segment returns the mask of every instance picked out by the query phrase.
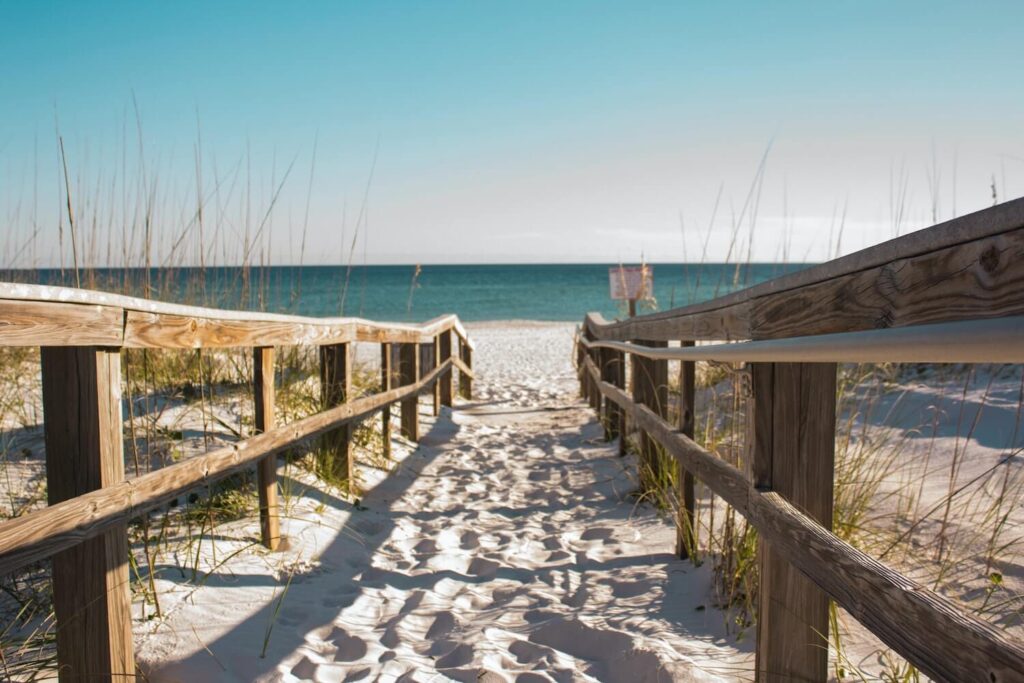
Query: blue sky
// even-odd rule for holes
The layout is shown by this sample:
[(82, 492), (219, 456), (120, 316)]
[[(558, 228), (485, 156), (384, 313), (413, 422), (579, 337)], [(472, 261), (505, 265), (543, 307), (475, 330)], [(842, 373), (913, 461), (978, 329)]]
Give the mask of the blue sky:
[(159, 250), (168, 255), (202, 194), (210, 224), (221, 222), (219, 260), (239, 259), (237, 242), (255, 234), (275, 264), (297, 261), (303, 224), (307, 227), (306, 263), (347, 260), (357, 222), (356, 262), (601, 261), (696, 258), (721, 259), (740, 252), (756, 260), (822, 258), (991, 204), (993, 181), (1000, 199), (1024, 194), (1024, 93), (1018, 28), (1024, 24), (1024, 3), (849, 2), (707, 3), (110, 3), (0, 2), (0, 214), (8, 225), (0, 256), (45, 265), (59, 260), (55, 240), (63, 196), (55, 132), (64, 137), (76, 213), (92, 220), (94, 261), (109, 261), (140, 197), (151, 203)]

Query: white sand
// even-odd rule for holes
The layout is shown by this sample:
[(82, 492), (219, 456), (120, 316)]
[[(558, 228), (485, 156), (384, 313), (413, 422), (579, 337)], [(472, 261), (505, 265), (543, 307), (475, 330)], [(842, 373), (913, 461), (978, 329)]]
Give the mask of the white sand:
[[(569, 325), (490, 325), (472, 325), (478, 378), (473, 402), (458, 401), (455, 411), (432, 419), (426, 399), (421, 405), (424, 437), (415, 450), (396, 442), (397, 466), (390, 474), (364, 466), (362, 474), (369, 489), (357, 510), (341, 499), (306, 485), (293, 468), (286, 479), (290, 506), (284, 525), (288, 549), (274, 554), (248, 547), (227, 538), (208, 546), (198, 581), (165, 570), (159, 583), (165, 618), (135, 623), (139, 660), (152, 681), (372, 681), (707, 681), (746, 678), (752, 662), (750, 639), (738, 643), (726, 631), (725, 616), (710, 605), (708, 570), (673, 558), (674, 532), (669, 523), (633, 500), (635, 463), (601, 441), (599, 427), (576, 395)], [(254, 521), (236, 524), (254, 534)]]

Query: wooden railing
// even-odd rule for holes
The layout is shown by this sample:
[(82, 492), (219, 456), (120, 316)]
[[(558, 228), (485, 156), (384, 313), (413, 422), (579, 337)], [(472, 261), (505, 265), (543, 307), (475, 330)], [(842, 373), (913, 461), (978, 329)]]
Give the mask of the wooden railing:
[[(457, 317), (448, 315), (421, 325), (381, 323), (351, 318), (325, 319), (195, 308), (82, 290), (0, 283), (0, 346), (41, 346), (42, 382), (48, 506), (0, 524), (0, 576), (39, 560), (51, 557), (60, 680), (123, 680), (135, 678), (129, 599), (127, 522), (188, 492), (246, 468), (257, 467), (262, 544), (273, 550), (279, 543), (276, 454), (320, 434), (349, 471), (338, 473), (351, 479), (354, 460), (349, 454), (351, 429), (357, 423), (381, 411), (384, 448), (389, 455), (391, 439), (390, 406), (401, 403), (401, 434), (416, 442), (419, 438), (418, 397), (432, 390), (435, 416), (442, 405), (452, 406), (454, 369), (458, 369), (461, 396), (472, 397), (472, 344)], [(124, 477), (120, 350), (126, 348), (252, 348), (256, 436), (129, 480)], [(317, 344), (324, 411), (286, 425), (275, 426), (274, 346)], [(352, 400), (352, 342), (371, 342), (381, 344), (381, 392)], [(430, 362), (421, 364), (421, 346), (429, 350)]]
[[(640, 458), (653, 463), (657, 447), (676, 461), (679, 505), (677, 553), (684, 557), (695, 546), (693, 481), (697, 478), (743, 515), (759, 532), (760, 579), (755, 669), (759, 681), (826, 681), (828, 674), (829, 599), (834, 600), (889, 646), (930, 677), (944, 681), (1024, 681), (1024, 644), (831, 534), (837, 362), (1024, 362), (1024, 200), (1016, 200), (886, 242), (881, 245), (704, 303), (617, 322), (590, 313), (582, 324), (577, 351), (582, 394), (600, 414), (609, 440), (625, 434), (629, 422), (640, 434)], [(751, 471), (749, 475), (694, 443), (695, 363), (701, 361), (745, 362), (750, 392), (749, 410)], [(668, 359), (680, 361), (678, 424), (668, 422)], [(739, 341), (697, 346), (695, 342)]]

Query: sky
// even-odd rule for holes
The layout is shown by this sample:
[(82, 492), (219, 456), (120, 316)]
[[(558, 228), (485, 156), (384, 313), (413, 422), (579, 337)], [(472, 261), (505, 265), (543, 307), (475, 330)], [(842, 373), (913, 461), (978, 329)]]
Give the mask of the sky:
[[(529, 2), (74, 3), (0, 1), (0, 266), (51, 266), (75, 258), (92, 265), (265, 262), (278, 263), (419, 263), (688, 261), (818, 261), (853, 250), (1024, 194), (1024, 55), (1019, 48), (1024, 2)], [(71, 241), (68, 194), (77, 234)]]

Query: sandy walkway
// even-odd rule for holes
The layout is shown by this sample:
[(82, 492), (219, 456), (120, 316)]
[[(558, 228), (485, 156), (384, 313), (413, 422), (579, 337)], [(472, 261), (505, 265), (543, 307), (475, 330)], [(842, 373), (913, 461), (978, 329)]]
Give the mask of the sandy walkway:
[[(605, 681), (733, 680), (749, 667), (749, 646), (726, 635), (723, 616), (708, 603), (706, 572), (672, 558), (673, 530), (647, 506), (636, 506), (628, 494), (635, 487), (630, 464), (599, 439), (599, 428), (575, 396), (575, 381), (569, 358), (571, 327), (559, 324), (518, 331), (490, 326), (476, 327), (478, 380), (475, 399), (434, 420), (423, 413), (427, 429), (418, 449), (404, 453), (392, 473), (367, 473), (372, 488), (358, 509), (289, 478), (293, 503), (286, 526), (290, 549), (273, 555), (248, 550), (217, 566), (210, 560), (209, 572), (194, 584), (165, 574), (160, 587), (174, 596), (163, 621), (138, 624), (139, 656), (154, 681), (222, 680)], [(229, 543), (218, 549), (221, 561), (232, 550)]]

